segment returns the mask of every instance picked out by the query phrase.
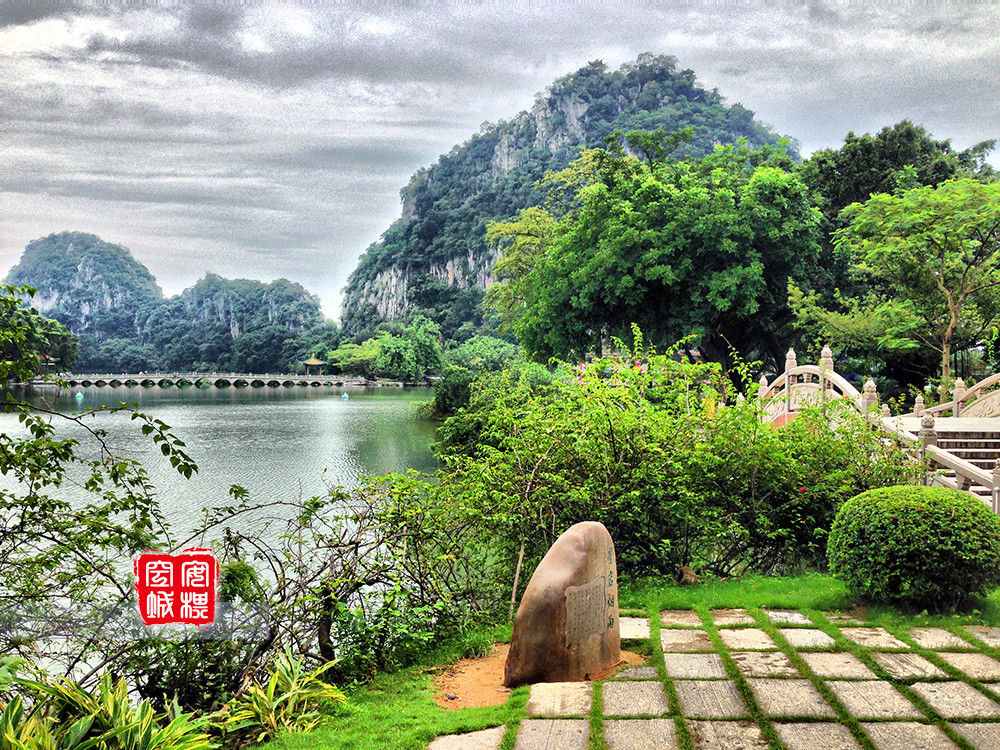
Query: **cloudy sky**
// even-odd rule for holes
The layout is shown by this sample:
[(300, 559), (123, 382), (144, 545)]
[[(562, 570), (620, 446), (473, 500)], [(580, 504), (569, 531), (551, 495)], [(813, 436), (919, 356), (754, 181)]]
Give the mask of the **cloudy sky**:
[(549, 82), (599, 58), (614, 67), (646, 51), (674, 55), (707, 86), (755, 111), (760, 119), (801, 142), (803, 153), (840, 144), (848, 130), (865, 133), (908, 117), (960, 149), (1000, 134), (1000, 4), (971, 2), (866, 4), (691, 2), (376, 3), (80, 4), (0, 0), (0, 276), (16, 263), (27, 242), (54, 232), (79, 229), (126, 246), (152, 271), (167, 294), (176, 294), (209, 271), (229, 277), (296, 280), (321, 297), (326, 314), (337, 317), (341, 290), (362, 251), (400, 214), (399, 190), (414, 172), (478, 131), (482, 122), (508, 118), (524, 109)]

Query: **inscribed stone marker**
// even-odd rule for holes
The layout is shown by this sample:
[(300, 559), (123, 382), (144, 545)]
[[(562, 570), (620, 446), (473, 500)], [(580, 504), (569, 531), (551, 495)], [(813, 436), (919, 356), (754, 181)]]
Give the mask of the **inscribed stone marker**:
[(529, 683), (585, 680), (600, 670), (612, 667), (620, 660), (620, 632), (616, 562), (614, 544), (606, 528), (598, 522), (583, 522), (573, 526), (558, 538), (535, 570), (522, 598), (515, 620), (511, 645), (505, 668), (505, 685), (510, 688)]

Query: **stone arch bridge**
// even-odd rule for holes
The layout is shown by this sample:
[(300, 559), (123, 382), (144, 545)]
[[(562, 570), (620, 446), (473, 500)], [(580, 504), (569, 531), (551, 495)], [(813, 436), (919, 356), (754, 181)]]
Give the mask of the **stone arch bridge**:
[[(401, 382), (376, 381), (339, 375), (310, 375), (223, 373), (173, 373), (108, 374), (91, 374), (63, 376), (71, 387), (144, 387), (148, 388), (191, 387), (205, 388), (252, 387), (256, 388), (307, 387), (404, 386)], [(34, 379), (32, 385), (52, 384), (51, 380)]]

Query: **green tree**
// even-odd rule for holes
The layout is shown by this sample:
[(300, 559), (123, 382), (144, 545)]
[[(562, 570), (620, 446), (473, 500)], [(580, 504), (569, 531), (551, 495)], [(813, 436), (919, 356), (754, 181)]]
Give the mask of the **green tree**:
[(922, 127), (904, 119), (873, 134), (858, 135), (849, 131), (841, 148), (817, 150), (796, 172), (816, 195), (824, 215), (821, 259), (811, 276), (809, 285), (821, 292), (827, 305), (832, 304), (835, 288), (848, 297), (863, 296), (867, 290), (864, 279), (850, 274), (851, 260), (849, 254), (837, 252), (832, 243), (832, 233), (846, 224), (839, 214), (847, 205), (868, 200), (873, 194), (892, 193), (898, 189), (937, 185), (948, 179), (971, 176), (989, 178), (994, 170), (984, 160), (996, 141), (985, 141), (962, 151), (955, 151), (947, 139), (936, 139)]
[(419, 314), (403, 329), (402, 336), (412, 347), (415, 360), (415, 367), (416, 379), (422, 378), (428, 375), (440, 372), (443, 362), (443, 352), (441, 342), (441, 329), (436, 323)]
[(720, 147), (712, 156), (693, 162), (645, 161), (612, 152), (603, 159), (600, 179), (580, 190), (581, 207), (559, 223), (556, 239), (538, 258), (519, 287), (527, 294), (524, 312), (514, 329), (534, 358), (579, 357), (590, 349), (599, 350), (607, 336), (625, 337), (634, 321), (656, 342), (668, 342), (696, 333), (702, 353), (714, 361), (731, 366), (730, 349), (749, 360), (762, 354), (778, 361), (785, 354), (775, 332), (792, 317), (787, 306), (787, 278), (804, 276), (816, 255), (819, 214), (802, 182), (785, 169), (789, 159), (782, 150), (754, 150), (745, 145)]
[(935, 347), (940, 354), (942, 379), (949, 380), (952, 345), (962, 325), (975, 334), (992, 325), (1000, 311), (1000, 183), (984, 183), (967, 178), (947, 181), (940, 186), (911, 189), (896, 195), (880, 194), (846, 208), (843, 215), (850, 223), (835, 233), (837, 247), (851, 251), (856, 260), (856, 269), (880, 284), (885, 299), (909, 302), (928, 337), (936, 339)]
[(382, 333), (376, 341), (377, 345), (377, 353), (374, 366), (375, 374), (381, 378), (396, 379), (408, 381), (417, 380), (419, 371), (416, 351), (412, 341), (407, 338), (386, 333)]
[[(104, 440), (105, 432), (90, 425), (96, 411), (116, 413), (133, 420), (179, 473), (189, 478), (197, 469), (167, 425), (125, 405), (66, 415), (18, 400), (13, 392), (5, 392), (2, 407), (7, 414), (16, 415), (20, 427), (0, 433), (0, 472), (7, 478), (0, 492), (0, 566), (5, 574), (0, 596), (0, 652), (28, 652), (45, 647), (32, 639), (31, 624), (59, 623), (63, 628), (76, 628), (78, 636), (94, 631), (107, 605), (131, 599), (134, 580), (121, 568), (136, 552), (162, 545), (170, 547), (169, 530), (161, 514), (144, 467), (135, 460), (116, 456)], [(4, 286), (0, 290), (0, 382), (30, 378), (38, 364), (38, 343), (45, 340), (40, 316), (25, 313), (22, 295), (30, 297), (34, 289)], [(96, 639), (83, 638), (83, 650), (95, 655), (103, 645)], [(65, 488), (71, 484), (80, 487), (84, 497), (68, 500)], [(60, 436), (61, 427), (72, 427), (77, 437)], [(93, 442), (83, 447), (80, 436)]]

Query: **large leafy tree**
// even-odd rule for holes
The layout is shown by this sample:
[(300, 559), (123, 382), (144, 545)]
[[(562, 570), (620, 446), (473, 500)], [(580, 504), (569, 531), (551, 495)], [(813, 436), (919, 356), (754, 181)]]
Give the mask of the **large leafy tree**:
[[(695, 333), (703, 355), (729, 366), (733, 350), (744, 357), (764, 356), (774, 361), (783, 356), (783, 348), (775, 333), (791, 318), (787, 305), (787, 279), (803, 275), (818, 252), (817, 232), (820, 216), (804, 184), (788, 170), (792, 164), (782, 149), (753, 150), (746, 145), (719, 147), (713, 155), (693, 162), (671, 162), (668, 149), (658, 149), (649, 134), (629, 133), (622, 148), (611, 147), (601, 158), (597, 178), (578, 192), (579, 207), (561, 219), (552, 242), (541, 252), (532, 252), (531, 268), (515, 287), (525, 295), (524, 309), (513, 328), (533, 357), (578, 356), (600, 345), (609, 335), (625, 336), (635, 322), (654, 340), (664, 344)], [(627, 154), (628, 150), (641, 152), (642, 159)]]
[(834, 234), (837, 247), (849, 250), (854, 255), (857, 271), (876, 281), (887, 306), (904, 302), (921, 323), (918, 335), (941, 354), (941, 378), (949, 380), (952, 345), (961, 329), (973, 338), (996, 320), (1000, 310), (1000, 183), (985, 183), (967, 178), (947, 181), (938, 187), (920, 187), (894, 195), (880, 194), (848, 207), (842, 215), (851, 223)]
[(865, 280), (850, 273), (851, 259), (849, 253), (838, 253), (832, 242), (832, 233), (846, 225), (848, 219), (839, 217), (842, 210), (853, 203), (867, 201), (873, 194), (892, 193), (899, 189), (938, 185), (946, 180), (972, 176), (987, 178), (994, 172), (984, 160), (996, 141), (984, 141), (964, 150), (955, 150), (948, 139), (936, 139), (921, 126), (904, 119), (873, 134), (848, 132), (841, 147), (817, 150), (798, 169), (801, 178), (816, 195), (823, 214), (823, 235), (821, 259), (810, 278), (810, 286), (820, 292), (828, 305), (833, 302), (836, 290), (850, 298), (864, 295), (868, 290)]

